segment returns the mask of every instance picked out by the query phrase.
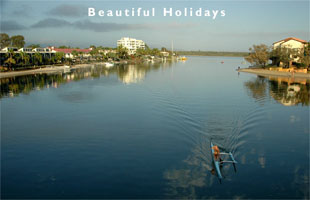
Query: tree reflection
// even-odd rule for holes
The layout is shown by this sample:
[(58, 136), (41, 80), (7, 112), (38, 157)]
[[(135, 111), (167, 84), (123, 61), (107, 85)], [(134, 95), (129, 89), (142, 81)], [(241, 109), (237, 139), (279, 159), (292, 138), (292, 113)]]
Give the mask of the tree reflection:
[(288, 106), (297, 105), (301, 104), (303, 106), (309, 106), (309, 99), (310, 95), (309, 88), (309, 80), (305, 79), (298, 78), (280, 77), (267, 77), (269, 79), (259, 76), (255, 79), (250, 81), (245, 82), (244, 85), (251, 97), (258, 100), (265, 98), (267, 93), (275, 100), (283, 105)]
[(136, 83), (143, 80), (147, 73), (150, 71), (158, 70), (158, 69), (172, 66), (172, 62), (167, 62), (165, 63), (144, 63), (136, 65), (119, 65), (113, 68), (108, 69), (102, 65), (91, 65), (87, 67), (79, 68), (75, 68), (68, 72), (61, 72), (49, 74), (40, 74), (20, 76), (8, 78), (4, 78), (0, 79), (0, 83), (1, 89), (0, 98), (6, 97), (8, 96), (12, 97), (17, 96), (21, 93), (24, 94), (28, 94), (34, 90), (41, 90), (45, 88), (58, 88), (62, 84), (68, 83), (74, 81), (79, 81), (83, 79), (94, 78), (98, 78), (108, 76), (113, 74), (117, 75), (122, 82), (126, 84)]
[(259, 100), (265, 98), (266, 94), (266, 79), (262, 77), (258, 76), (254, 81), (248, 81), (244, 83), (244, 85), (248, 90), (250, 93), (250, 94), (254, 99)]

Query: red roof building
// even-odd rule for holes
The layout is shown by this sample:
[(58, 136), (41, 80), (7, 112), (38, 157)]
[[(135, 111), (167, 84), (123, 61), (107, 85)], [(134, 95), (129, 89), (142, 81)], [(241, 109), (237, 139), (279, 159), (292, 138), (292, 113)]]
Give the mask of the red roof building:
[(281, 42), (286, 42), (290, 40), (294, 40), (305, 44), (306, 42), (307, 44), (307, 41), (297, 38), (293, 37), (289, 37), (289, 38), (284, 39), (273, 43), (273, 44)]

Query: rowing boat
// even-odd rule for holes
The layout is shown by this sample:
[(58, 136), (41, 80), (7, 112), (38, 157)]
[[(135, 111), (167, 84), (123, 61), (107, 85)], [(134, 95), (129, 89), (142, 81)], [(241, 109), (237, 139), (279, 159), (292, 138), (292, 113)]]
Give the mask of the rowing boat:
[(211, 151), (212, 161), (214, 165), (215, 169), (215, 170), (220, 181), (221, 183), (221, 180), (223, 177), (221, 173), (221, 170), (220, 169), (222, 164), (225, 163), (232, 163), (235, 171), (236, 172), (235, 162), (236, 164), (237, 162), (234, 158), (233, 154), (231, 152), (227, 153), (223, 152), (219, 154), (222, 155), (228, 155), (230, 159), (231, 160), (225, 161), (227, 160), (222, 160), (219, 158), (216, 159), (215, 156), (213, 146), (214, 146), (212, 142), (211, 143)]

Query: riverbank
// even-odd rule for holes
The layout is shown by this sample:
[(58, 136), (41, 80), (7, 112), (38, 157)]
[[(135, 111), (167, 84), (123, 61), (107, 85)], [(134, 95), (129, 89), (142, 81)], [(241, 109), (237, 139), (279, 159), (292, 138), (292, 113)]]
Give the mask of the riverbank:
[[(0, 73), (0, 79), (3, 78), (13, 77), (18, 76), (28, 75), (39, 74), (45, 73), (46, 74), (60, 72), (64, 71), (65, 68), (66, 70), (66, 66), (55, 66), (49, 65), (51, 66), (46, 66), (42, 68), (26, 70), (19, 71), (1, 72)], [(72, 69), (86, 67), (90, 67), (95, 64), (102, 64), (100, 63), (94, 63), (90, 64), (80, 64), (74, 65), (70, 68)]]
[(310, 79), (310, 74), (308, 73), (303, 73), (295, 72), (294, 74), (291, 72), (273, 71), (266, 69), (257, 69), (243, 68), (245, 69), (240, 69), (237, 71), (242, 72), (256, 74), (262, 76), (275, 76), (288, 77), (292, 77), (303, 78)]

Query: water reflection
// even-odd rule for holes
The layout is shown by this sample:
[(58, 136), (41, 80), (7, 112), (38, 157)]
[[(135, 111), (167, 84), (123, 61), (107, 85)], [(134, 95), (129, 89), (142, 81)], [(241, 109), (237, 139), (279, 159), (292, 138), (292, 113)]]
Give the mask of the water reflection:
[[(194, 199), (201, 198), (200, 194), (197, 194), (197, 189), (212, 185), (213, 181), (212, 177), (210, 172), (212, 169), (211, 165), (209, 165), (211, 158), (209, 151), (207, 142), (196, 146), (193, 150), (191, 155), (186, 159), (184, 161), (186, 165), (183, 169), (174, 169), (168, 170), (164, 173), (164, 177), (167, 181), (168, 186), (166, 190), (166, 194), (168, 198), (185, 199)], [(205, 139), (201, 141), (206, 141)]]
[(167, 67), (171, 67), (172, 63), (170, 62), (163, 63), (157, 63), (133, 65), (120, 65), (113, 68), (108, 69), (102, 65), (90, 65), (87, 67), (72, 69), (69, 71), (65, 71), (56, 73), (44, 74), (40, 74), (20, 76), (8, 78), (4, 78), (0, 79), (1, 91), (0, 98), (9, 96), (10, 97), (16, 96), (21, 93), (25, 94), (29, 94), (32, 90), (41, 90), (45, 88), (58, 88), (60, 85), (74, 81), (79, 81), (85, 79), (89, 79), (102, 77), (106, 77), (114, 74), (118, 76), (119, 80), (123, 83), (128, 84), (137, 83), (144, 80), (147, 73), (152, 70), (152, 71), (157, 70), (161, 68)]
[(291, 106), (296, 105), (309, 106), (310, 98), (309, 100), (310, 95), (309, 88), (309, 80), (300, 78), (278, 77), (270, 77), (266, 78), (261, 76), (259, 76), (253, 80), (248, 81), (244, 83), (244, 87), (245, 86), (250, 96), (256, 100), (260, 101), (266, 97), (268, 93), (274, 99), (278, 102), (285, 106)]

